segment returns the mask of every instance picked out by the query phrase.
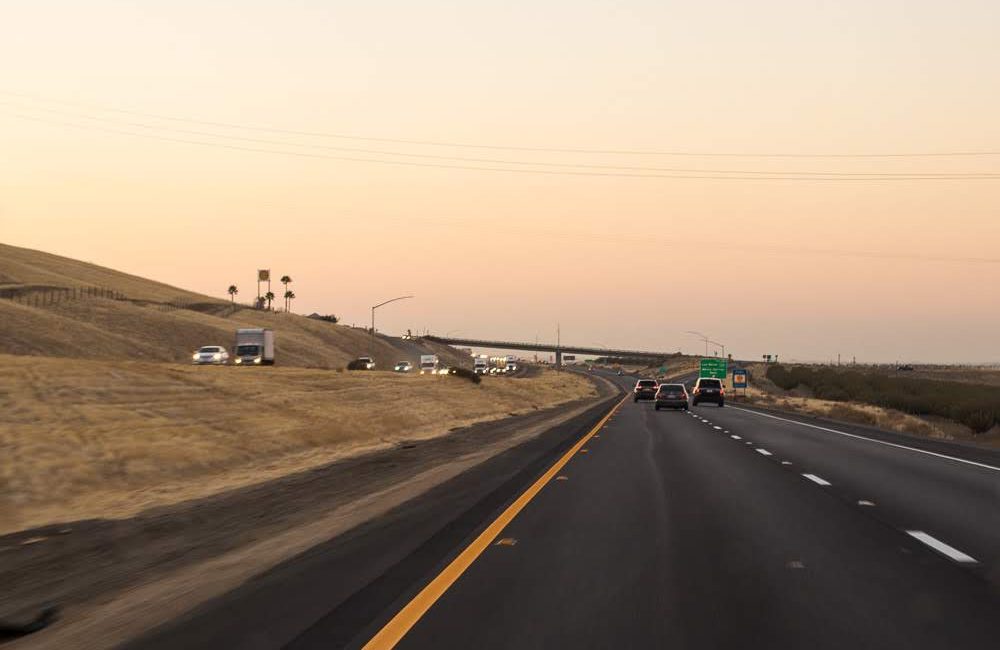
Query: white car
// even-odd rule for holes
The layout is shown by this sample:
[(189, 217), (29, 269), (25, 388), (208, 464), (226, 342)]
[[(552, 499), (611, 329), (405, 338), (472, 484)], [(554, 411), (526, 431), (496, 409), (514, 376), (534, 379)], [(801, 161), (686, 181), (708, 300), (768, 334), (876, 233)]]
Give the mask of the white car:
[(375, 370), (375, 360), (371, 357), (364, 356), (358, 358), (358, 361), (363, 364), (367, 370)]
[(224, 365), (228, 363), (229, 355), (225, 348), (221, 346), (203, 346), (196, 351), (192, 356), (192, 362), (197, 365), (213, 364), (220, 365)]

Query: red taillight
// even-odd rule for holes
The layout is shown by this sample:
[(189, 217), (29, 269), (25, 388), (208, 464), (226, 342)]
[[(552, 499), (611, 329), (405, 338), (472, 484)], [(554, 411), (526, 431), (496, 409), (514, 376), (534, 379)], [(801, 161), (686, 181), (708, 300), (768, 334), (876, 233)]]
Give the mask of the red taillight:
[(720, 388), (720, 395), (724, 395), (725, 394), (725, 390)]

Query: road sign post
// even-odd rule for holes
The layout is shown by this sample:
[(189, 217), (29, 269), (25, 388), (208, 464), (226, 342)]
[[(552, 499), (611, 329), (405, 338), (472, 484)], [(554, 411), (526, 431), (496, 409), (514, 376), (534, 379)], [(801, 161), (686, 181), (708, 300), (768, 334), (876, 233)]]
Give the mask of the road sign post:
[(703, 358), (700, 363), (700, 368), (699, 377), (712, 378), (716, 378), (724, 381), (727, 377), (727, 362), (725, 358)]
[(732, 384), (734, 389), (742, 388), (744, 396), (746, 396), (746, 390), (748, 386), (748, 373), (746, 369), (742, 368), (734, 368), (732, 371)]

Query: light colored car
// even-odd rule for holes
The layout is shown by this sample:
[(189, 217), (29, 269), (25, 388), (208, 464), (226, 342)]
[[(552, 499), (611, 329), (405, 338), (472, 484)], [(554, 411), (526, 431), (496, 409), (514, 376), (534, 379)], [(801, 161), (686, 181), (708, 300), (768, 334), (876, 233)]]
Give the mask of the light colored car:
[(394, 370), (396, 372), (400, 372), (405, 373), (410, 371), (413, 367), (410, 361), (400, 361), (395, 365)]
[(375, 360), (371, 357), (364, 356), (358, 358), (358, 361), (365, 365), (365, 369), (370, 370), (375, 370)]
[(213, 364), (220, 365), (228, 364), (229, 355), (225, 348), (221, 346), (203, 346), (196, 351), (192, 356), (192, 362), (197, 365)]

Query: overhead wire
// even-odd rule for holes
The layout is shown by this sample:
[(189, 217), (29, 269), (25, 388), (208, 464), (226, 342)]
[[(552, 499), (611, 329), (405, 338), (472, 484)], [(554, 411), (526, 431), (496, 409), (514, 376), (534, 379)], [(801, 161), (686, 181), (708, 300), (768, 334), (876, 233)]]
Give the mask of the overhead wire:
[(865, 181), (870, 182), (936, 180), (1000, 180), (1000, 173), (975, 173), (951, 174), (915, 173), (911, 175), (889, 176), (819, 176), (784, 175), (780, 172), (741, 172), (747, 175), (724, 175), (720, 172), (703, 172), (693, 169), (691, 173), (640, 173), (601, 171), (583, 171), (494, 167), (448, 164), (347, 156), (337, 156), (308, 152), (261, 148), (160, 135), (50, 119), (7, 111), (6, 115), (21, 119), (76, 128), (165, 141), (249, 152), (275, 154), (290, 156), (388, 165), (512, 173), (566, 176), (679, 179), (724, 180), (764, 180), (824, 182), (835, 181)]
[(428, 146), (559, 153), (570, 153), (604, 155), (638, 155), (661, 156), (771, 158), (899, 158), (1000, 156), (1000, 149), (899, 152), (824, 152), (814, 153), (792, 152), (723, 152), (701, 151), (584, 148), (578, 147), (551, 147), (461, 142), (418, 139), (362, 136), (352, 134), (283, 128), (207, 120), (120, 108), (97, 104), (42, 97), (37, 95), (0, 90), (0, 94), (43, 102), (84, 107), (109, 112), (134, 115), (163, 120), (184, 122), (224, 128), (279, 133), (294, 135)]

